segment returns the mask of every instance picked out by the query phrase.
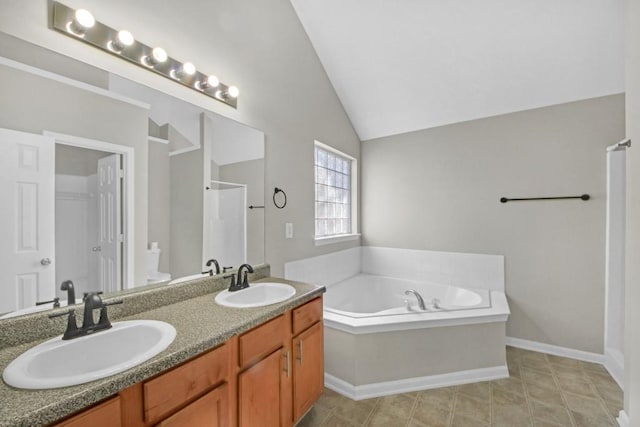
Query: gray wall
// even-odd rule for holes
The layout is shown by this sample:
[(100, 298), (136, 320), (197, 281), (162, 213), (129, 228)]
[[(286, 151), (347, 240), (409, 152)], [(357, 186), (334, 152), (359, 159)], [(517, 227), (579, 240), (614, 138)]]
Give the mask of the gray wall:
[(146, 284), (145, 264), (146, 266), (145, 251), (147, 236), (147, 126), (148, 110), (47, 79), (0, 65), (0, 127), (38, 134), (45, 130), (132, 147), (135, 149), (135, 187), (134, 284)]
[(627, 0), (627, 16), (626, 95), (627, 137), (634, 138), (632, 148), (627, 151), (627, 194), (626, 275), (625, 340), (625, 410), (630, 418), (629, 426), (640, 425), (640, 335), (635, 328), (640, 324), (640, 311), (638, 307), (640, 300), (640, 157), (639, 149), (640, 127), (640, 3), (632, 0)]
[[(318, 247), (314, 246), (314, 199), (313, 144), (315, 138), (359, 159), (359, 141), (289, 0), (275, 0), (266, 2), (194, 1), (179, 5), (180, 19), (176, 19), (176, 4), (172, 2), (113, 0), (106, 2), (98, 0), (69, 0), (68, 6), (88, 8), (99, 20), (120, 28), (136, 28), (135, 36), (144, 43), (163, 46), (169, 54), (183, 60), (192, 60), (205, 73), (215, 73), (225, 83), (237, 85), (241, 90), (236, 110), (143, 69), (51, 30), (47, 26), (47, 2), (34, 1), (0, 0), (0, 30), (163, 91), (263, 131), (266, 136), (266, 194), (268, 200), (274, 187), (284, 188), (289, 198), (286, 209), (277, 209), (269, 202), (265, 211), (266, 225), (266, 261), (272, 264), (272, 274), (282, 276), (284, 262), (356, 246), (358, 241)], [(284, 222), (292, 222), (295, 226), (295, 239), (284, 239)]]
[(204, 267), (202, 261), (203, 239), (203, 199), (204, 163), (202, 149), (192, 151), (170, 157), (170, 214), (171, 268), (170, 272), (173, 279), (202, 272)]
[(149, 141), (149, 145), (148, 160), (149, 164), (148, 187), (148, 242), (158, 242), (161, 250), (159, 266), (159, 271), (167, 273), (171, 271), (170, 255), (171, 253), (171, 235), (170, 228), (171, 220), (170, 216), (171, 188), (171, 177), (170, 168), (169, 145), (162, 143)]
[[(624, 136), (624, 95), (610, 96), (467, 122), (363, 142), (362, 147), (362, 200), (364, 245), (505, 255), (506, 273), (506, 290), (512, 313), (507, 326), (508, 336), (599, 353), (603, 353), (605, 208), (605, 147)], [(589, 192), (591, 201), (563, 201), (498, 203), (501, 196), (514, 197), (578, 195)]]

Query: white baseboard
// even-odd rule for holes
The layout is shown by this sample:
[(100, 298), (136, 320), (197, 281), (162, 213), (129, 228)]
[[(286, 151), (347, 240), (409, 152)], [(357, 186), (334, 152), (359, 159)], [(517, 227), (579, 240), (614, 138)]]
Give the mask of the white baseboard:
[(570, 358), (600, 364), (604, 364), (605, 356), (601, 354), (589, 352), (558, 346), (532, 341), (510, 337), (506, 337), (506, 344), (510, 346), (534, 351), (546, 353), (558, 356)]
[(624, 390), (623, 386), (624, 380), (623, 381), (624, 373), (624, 357), (619, 351), (612, 349), (606, 348), (604, 358), (604, 365), (607, 370), (622, 390)]
[(629, 419), (625, 411), (621, 410), (617, 419), (615, 420), (617, 421), (619, 426), (622, 427), (628, 427), (630, 426)]
[(325, 386), (330, 389), (354, 400), (359, 400), (402, 393), (470, 383), (500, 379), (509, 377), (508, 367), (505, 365), (500, 366), (462, 371), (452, 373), (412, 378), (360, 385), (356, 386), (327, 373), (325, 373)]

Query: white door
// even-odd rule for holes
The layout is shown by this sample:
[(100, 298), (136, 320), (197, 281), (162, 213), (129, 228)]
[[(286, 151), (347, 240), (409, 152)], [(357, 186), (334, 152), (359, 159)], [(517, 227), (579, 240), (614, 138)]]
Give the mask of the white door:
[(34, 305), (36, 301), (50, 300), (55, 296), (54, 241), (55, 220), (54, 213), (54, 140), (50, 137), (4, 129), (0, 129), (0, 201), (2, 205), (0, 211), (0, 313), (16, 310)]
[(100, 251), (98, 252), (99, 260), (100, 281), (99, 288), (105, 292), (112, 292), (121, 289), (121, 277), (122, 229), (121, 206), (121, 158), (119, 154), (115, 154), (103, 158), (98, 161), (98, 199), (99, 221), (99, 243)]

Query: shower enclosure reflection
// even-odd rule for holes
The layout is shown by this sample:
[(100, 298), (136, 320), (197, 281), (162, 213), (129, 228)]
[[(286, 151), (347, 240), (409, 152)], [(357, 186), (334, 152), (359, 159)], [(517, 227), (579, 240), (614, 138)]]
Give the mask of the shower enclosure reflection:
[(247, 186), (243, 184), (230, 183), (219, 181), (211, 181), (211, 185), (206, 194), (205, 201), (209, 208), (209, 212), (205, 229), (205, 257), (221, 254), (218, 259), (222, 266), (237, 266), (243, 264), (246, 259), (246, 238)]

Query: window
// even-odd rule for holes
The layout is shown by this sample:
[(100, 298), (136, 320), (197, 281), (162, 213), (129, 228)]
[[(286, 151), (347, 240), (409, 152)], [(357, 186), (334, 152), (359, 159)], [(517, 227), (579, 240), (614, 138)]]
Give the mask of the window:
[(349, 156), (321, 143), (315, 142), (315, 234), (316, 240), (342, 236), (355, 235), (356, 231), (355, 215), (356, 193), (355, 188), (356, 160)]

